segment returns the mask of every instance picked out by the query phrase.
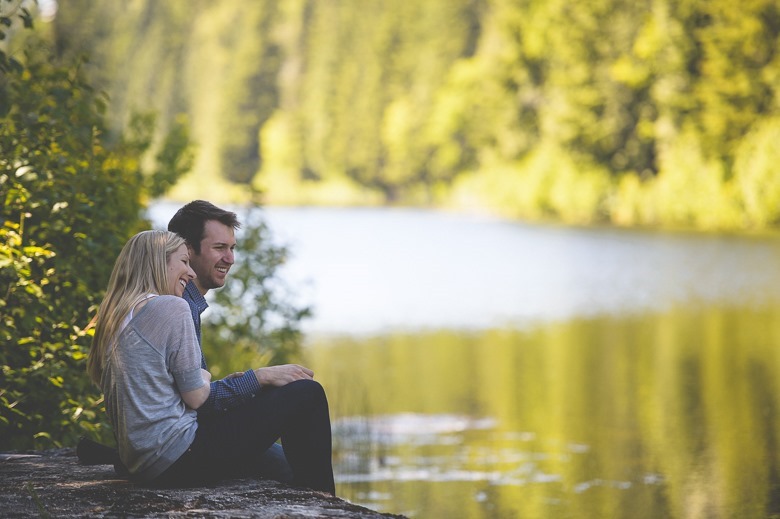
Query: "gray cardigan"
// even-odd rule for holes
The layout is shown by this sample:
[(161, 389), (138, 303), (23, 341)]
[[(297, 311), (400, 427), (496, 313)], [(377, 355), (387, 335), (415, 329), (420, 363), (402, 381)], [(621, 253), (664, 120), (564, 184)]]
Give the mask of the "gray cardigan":
[(109, 419), (114, 429), (121, 459), (133, 475), (148, 482), (164, 472), (186, 451), (194, 439), (197, 426), (197, 413), (186, 406), (180, 393), (194, 390), (205, 384), (200, 371), (200, 351), (188, 304), (184, 299), (174, 296), (157, 296), (150, 299), (119, 334), (115, 348), (109, 349), (101, 383)]

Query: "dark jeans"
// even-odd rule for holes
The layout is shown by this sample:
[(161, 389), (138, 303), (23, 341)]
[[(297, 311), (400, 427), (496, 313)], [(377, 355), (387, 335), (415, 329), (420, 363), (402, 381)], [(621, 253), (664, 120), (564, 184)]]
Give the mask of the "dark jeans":
[(258, 466), (257, 475), (267, 479), (271, 479), (285, 483), (292, 483), (294, 476), (291, 468), (285, 456), (282, 446), (275, 442), (261, 457)]
[(335, 494), (331, 456), (331, 431), (327, 399), (321, 384), (311, 380), (300, 380), (280, 387), (264, 387), (253, 399), (238, 407), (212, 417), (198, 418), (198, 427), (194, 441), (186, 453), (152, 483), (159, 486), (185, 486), (202, 484), (228, 477), (259, 475), (259, 464), (268, 449), (280, 438), (285, 455), (293, 474), (292, 484)]

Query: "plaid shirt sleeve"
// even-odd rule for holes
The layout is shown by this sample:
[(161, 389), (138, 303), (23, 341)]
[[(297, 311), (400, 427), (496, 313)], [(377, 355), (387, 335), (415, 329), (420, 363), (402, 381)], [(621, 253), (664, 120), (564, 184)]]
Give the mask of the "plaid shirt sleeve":
[[(248, 370), (241, 376), (211, 382), (211, 392), (206, 402), (198, 409), (199, 413), (223, 412), (235, 407), (255, 396), (261, 387), (252, 370)], [(194, 323), (199, 346), (201, 343), (201, 314), (208, 306), (207, 302), (191, 280), (185, 289), (183, 297), (189, 305)], [(201, 348), (201, 367), (207, 370), (207, 364)]]
[(252, 370), (248, 370), (242, 376), (219, 380), (211, 383), (211, 392), (207, 400), (197, 411), (210, 412), (212, 411), (223, 412), (239, 405), (249, 399), (254, 397), (261, 387), (256, 378)]

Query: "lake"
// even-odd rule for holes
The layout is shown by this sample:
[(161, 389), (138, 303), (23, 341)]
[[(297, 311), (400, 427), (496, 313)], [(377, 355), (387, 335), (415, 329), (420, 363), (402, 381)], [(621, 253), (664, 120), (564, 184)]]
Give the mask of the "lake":
[[(306, 323), (305, 360), (328, 391), (333, 419), (335, 473), (339, 496), (375, 509), (414, 517), (655, 518), (780, 517), (780, 381), (780, 241), (775, 237), (743, 237), (524, 224), (492, 218), (403, 209), (266, 208), (263, 213), (277, 241), (290, 247), (291, 259), (281, 274), (302, 303), (313, 305), (316, 315)], [(153, 221), (165, 222), (174, 208), (160, 203), (152, 208)]]

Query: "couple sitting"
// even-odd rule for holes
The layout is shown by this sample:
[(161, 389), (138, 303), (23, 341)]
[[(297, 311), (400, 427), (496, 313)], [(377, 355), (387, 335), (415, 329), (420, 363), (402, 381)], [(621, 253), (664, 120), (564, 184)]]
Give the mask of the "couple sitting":
[(232, 476), (258, 475), (329, 493), (335, 494), (331, 460), (331, 432), (327, 399), (321, 385), (313, 380), (313, 371), (294, 364), (248, 370), (212, 382), (200, 346), (200, 315), (207, 307), (204, 295), (211, 289), (222, 287), (234, 261), (235, 231), (240, 225), (235, 214), (203, 201), (194, 201), (181, 208), (169, 223), (169, 231), (143, 231), (130, 239), (116, 260), (104, 299), (100, 306), (95, 333), (88, 360), (88, 375), (103, 390), (107, 413), (117, 441), (119, 459), (134, 480), (156, 486), (182, 486), (197, 485)]

